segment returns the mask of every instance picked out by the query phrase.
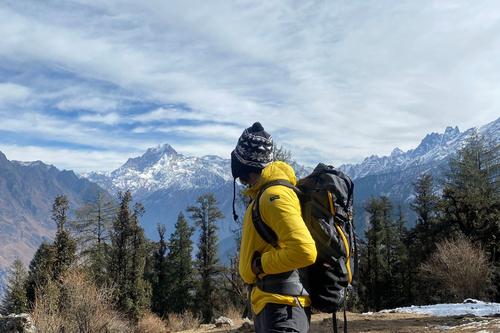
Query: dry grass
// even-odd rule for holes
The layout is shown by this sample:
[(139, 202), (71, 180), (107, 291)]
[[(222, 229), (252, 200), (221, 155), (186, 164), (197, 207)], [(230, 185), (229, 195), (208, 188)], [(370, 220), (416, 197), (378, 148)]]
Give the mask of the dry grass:
[(225, 317), (229, 318), (234, 321), (241, 319), (243, 311), (235, 306), (233, 305), (229, 305), (223, 312)]
[(167, 318), (167, 326), (169, 330), (175, 332), (180, 331), (197, 328), (200, 326), (200, 320), (190, 312), (187, 311), (182, 314), (169, 314)]
[(165, 322), (160, 318), (156, 315), (152, 313), (146, 313), (139, 321), (137, 325), (137, 333), (164, 333), (171, 332), (167, 328)]
[(428, 261), (421, 266), (421, 271), (426, 274), (429, 278), (435, 280), (445, 288), (459, 301), (469, 298), (484, 299), (487, 290), (491, 283), (491, 272), (486, 255), (479, 247), (475, 247), (471, 242), (465, 239), (459, 239), (455, 240), (446, 240), (438, 244), (436, 250)]
[(92, 333), (98, 333), (103, 332), (112, 333), (117, 332), (124, 333), (133, 332), (131, 325), (117, 312), (112, 309), (112, 291), (109, 289), (98, 289), (83, 271), (76, 269), (69, 272), (65, 275), (60, 283), (50, 282), (48, 285), (37, 297), (33, 311), (33, 317), (35, 324), (40, 332), (49, 333), (69, 332)]

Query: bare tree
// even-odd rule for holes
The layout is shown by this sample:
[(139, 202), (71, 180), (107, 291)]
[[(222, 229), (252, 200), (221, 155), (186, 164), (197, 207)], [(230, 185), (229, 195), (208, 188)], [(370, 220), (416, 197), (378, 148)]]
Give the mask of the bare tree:
[(436, 250), (431, 256), (420, 268), (422, 273), (426, 275), (428, 279), (436, 281), (443, 287), (445, 292), (449, 293), (456, 300), (461, 301), (467, 297), (480, 299), (485, 298), (488, 288), (492, 287), (491, 277), (492, 273), (486, 255), (482, 249), (474, 245), (468, 240), (464, 238), (460, 238), (456, 240), (446, 240), (438, 244)]

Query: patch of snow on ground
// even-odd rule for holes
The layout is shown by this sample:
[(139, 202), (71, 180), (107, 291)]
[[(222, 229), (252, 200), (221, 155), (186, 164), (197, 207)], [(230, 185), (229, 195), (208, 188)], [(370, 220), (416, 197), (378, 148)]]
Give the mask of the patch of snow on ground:
[(500, 314), (500, 303), (492, 303), (468, 299), (464, 303), (448, 304), (440, 304), (421, 306), (416, 306), (404, 307), (379, 311), (382, 313), (407, 313), (426, 314), (439, 317), (468, 315), (479, 316), (479, 317), (486, 316), (496, 315)]
[(491, 332), (487, 330), (483, 330), (483, 328), (494, 327), (500, 327), (500, 326), (497, 325), (500, 324), (500, 320), (483, 320), (481, 321), (473, 322), (459, 325), (455, 326), (448, 326), (444, 325), (436, 326), (432, 327), (434, 328), (441, 331), (454, 330), (482, 330), (477, 332), (478, 333), (483, 332), (483, 333), (487, 332)]

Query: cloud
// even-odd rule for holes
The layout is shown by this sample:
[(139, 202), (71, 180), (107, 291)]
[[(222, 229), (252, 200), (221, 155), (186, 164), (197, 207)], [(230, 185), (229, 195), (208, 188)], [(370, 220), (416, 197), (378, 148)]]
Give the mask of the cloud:
[[(9, 160), (30, 161), (40, 160), (47, 164), (51, 164), (60, 169), (66, 169), (82, 171), (82, 170), (103, 171), (108, 171), (116, 169), (126, 161), (130, 157), (129, 153), (110, 151), (79, 150), (49, 147), (10, 145), (1, 145), (0, 150), (6, 155)], [(75, 169), (75, 160), (80, 165)], [(135, 155), (140, 154), (137, 151)]]
[[(17, 133), (20, 137), (30, 136), (34, 137), (33, 146), (38, 146), (38, 138), (45, 140), (51, 140), (66, 143), (73, 145), (82, 145), (93, 148), (96, 152), (108, 149), (120, 152), (134, 152), (145, 150), (149, 147), (156, 145), (156, 141), (131, 136), (128, 132), (117, 128), (106, 131), (98, 128), (92, 124), (88, 126), (84, 123), (77, 122), (79, 121), (58, 119), (57, 117), (44, 115), (39, 113), (29, 112), (17, 114), (17, 117), (12, 117), (10, 113), (3, 113), (0, 109), (0, 117), (4, 118), (0, 123), (0, 130), (8, 132)], [(89, 120), (98, 121), (106, 121), (106, 119), (99, 118), (99, 114), (94, 116), (88, 116)], [(83, 170), (78, 161), (73, 161), (75, 164), (74, 168), (79, 171)], [(30, 159), (28, 155), (26, 158)]]
[[(68, 143), (83, 142), (110, 151), (128, 144), (140, 148), (152, 142), (168, 142), (197, 155), (215, 153), (234, 145), (242, 130), (259, 119), (278, 142), (286, 145), (300, 161), (312, 164), (319, 160), (336, 164), (356, 161), (373, 154), (388, 154), (396, 146), (405, 149), (414, 148), (427, 132), (443, 130), (447, 125), (459, 125), (462, 129), (480, 125), (497, 118), (500, 105), (497, 82), (500, 75), (500, 8), (497, 1), (489, 0), (478, 3), (466, 1), (379, 1), (368, 4), (360, 1), (284, 2), (256, 1), (135, 1), (121, 0), (98, 2), (80, 0), (66, 2), (62, 7), (36, 1), (24, 3), (13, 2), (0, 6), (0, 27), (5, 37), (0, 45), (0, 56), (8, 68), (0, 71), (0, 81), (26, 88), (30, 95), (11, 102), (22, 107), (22, 100), (29, 97), (36, 107), (19, 111), (29, 113), (21, 118), (48, 117), (63, 129), (44, 131), (38, 126), (19, 128), (19, 133), (51, 135)], [(217, 141), (214, 145), (199, 144)], [(10, 113), (12, 119), (19, 113)]]
[(96, 123), (100, 123), (108, 125), (114, 125), (120, 123), (122, 120), (118, 114), (114, 113), (108, 113), (104, 115), (100, 114), (95, 114), (83, 115), (78, 118), (80, 121), (85, 122)]
[(76, 97), (67, 99), (63, 99), (58, 102), (55, 106), (57, 108), (64, 111), (73, 110), (86, 110), (98, 112), (106, 112), (116, 110), (118, 106), (118, 101), (116, 100), (105, 99), (100, 97), (92, 97)]
[(152, 111), (139, 114), (131, 117), (131, 119), (137, 122), (143, 123), (163, 121), (182, 120), (191, 120), (204, 121), (211, 120), (209, 116), (200, 112), (196, 112), (189, 110), (181, 110), (174, 108), (165, 108), (161, 107)]
[(29, 97), (31, 92), (29, 88), (21, 85), (10, 83), (0, 83), (0, 106), (13, 103), (23, 103)]

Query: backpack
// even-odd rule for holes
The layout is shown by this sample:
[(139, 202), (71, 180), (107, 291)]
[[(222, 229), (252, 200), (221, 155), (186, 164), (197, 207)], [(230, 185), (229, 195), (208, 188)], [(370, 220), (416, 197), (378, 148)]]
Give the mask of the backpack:
[(320, 163), (311, 174), (304, 178), (299, 180), (296, 187), (284, 180), (271, 181), (261, 188), (254, 202), (252, 209), (252, 218), (255, 229), (262, 238), (274, 247), (278, 247), (278, 240), (276, 234), (262, 219), (259, 208), (259, 198), (268, 187), (279, 185), (289, 187), (296, 192), (301, 204), (302, 217), (316, 244), (318, 256), (315, 263), (301, 270), (266, 276), (255, 283), (261, 290), (293, 296), (310, 295), (312, 306), (320, 311), (335, 314), (342, 304), (346, 303), (347, 289), (352, 283), (357, 273), (357, 248), (352, 217), (353, 209), (353, 182), (348, 176), (333, 167)]

